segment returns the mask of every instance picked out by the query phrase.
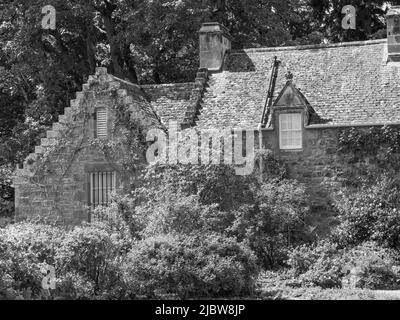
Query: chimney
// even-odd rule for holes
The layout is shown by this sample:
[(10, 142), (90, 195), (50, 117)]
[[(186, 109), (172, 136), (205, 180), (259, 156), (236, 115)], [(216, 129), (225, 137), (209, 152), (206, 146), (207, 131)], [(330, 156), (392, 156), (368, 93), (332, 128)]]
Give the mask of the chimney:
[(214, 22), (204, 23), (200, 30), (200, 69), (206, 68), (210, 71), (219, 72), (222, 68), (224, 59), (226, 51), (231, 49), (231, 40), (232, 38), (227, 29), (222, 25), (218, 23)]
[(387, 14), (387, 33), (388, 53), (388, 57), (389, 61), (400, 61), (400, 6), (392, 6)]

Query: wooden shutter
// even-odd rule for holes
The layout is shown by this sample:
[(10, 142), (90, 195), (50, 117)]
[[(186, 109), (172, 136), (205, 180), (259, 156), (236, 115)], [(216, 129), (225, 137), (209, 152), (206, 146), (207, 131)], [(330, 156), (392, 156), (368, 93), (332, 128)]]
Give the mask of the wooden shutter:
[(100, 138), (105, 138), (108, 136), (107, 119), (107, 111), (105, 108), (101, 108), (96, 110), (96, 127), (97, 137)]

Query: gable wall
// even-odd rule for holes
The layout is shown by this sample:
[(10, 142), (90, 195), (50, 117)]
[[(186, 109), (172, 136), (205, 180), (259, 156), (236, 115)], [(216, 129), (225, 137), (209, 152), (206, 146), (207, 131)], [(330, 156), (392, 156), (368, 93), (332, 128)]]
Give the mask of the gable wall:
[[(69, 225), (76, 225), (89, 219), (89, 212), (87, 206), (89, 202), (89, 180), (90, 172), (109, 171), (116, 171), (116, 188), (123, 188), (124, 182), (121, 177), (127, 177), (119, 163), (126, 150), (118, 144), (116, 152), (109, 156), (103, 152), (98, 144), (93, 144), (95, 136), (95, 125), (94, 116), (96, 108), (106, 108), (108, 112), (109, 141), (118, 139), (126, 129), (119, 125), (115, 125), (116, 114), (113, 108), (117, 102), (125, 104), (130, 111), (132, 98), (128, 96), (125, 89), (119, 90), (120, 84), (103, 69), (99, 68), (95, 76), (89, 78), (89, 85), (84, 85), (84, 91), (77, 94), (77, 99), (71, 101), (71, 107), (65, 109), (65, 113), (58, 123), (53, 124), (53, 129), (47, 132), (47, 138), (42, 139), (41, 146), (36, 147), (35, 152), (26, 159), (22, 168), (17, 168), (14, 180), (16, 216), (17, 220), (40, 217), (50, 221), (54, 221)], [(132, 114), (132, 118), (142, 114), (138, 113)], [(148, 121), (147, 117), (142, 117), (144, 122)]]

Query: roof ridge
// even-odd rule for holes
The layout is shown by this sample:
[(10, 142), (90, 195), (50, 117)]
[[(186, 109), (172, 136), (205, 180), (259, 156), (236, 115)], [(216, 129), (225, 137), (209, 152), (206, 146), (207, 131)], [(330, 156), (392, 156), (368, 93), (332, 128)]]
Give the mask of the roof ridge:
[(180, 86), (193, 85), (196, 83), (194, 82), (179, 82), (175, 83), (171, 83), (155, 84), (148, 84), (140, 85), (140, 87), (144, 88), (148, 88), (155, 87), (153, 88), (161, 87), (165, 87)]
[(304, 50), (317, 49), (334, 48), (339, 47), (358, 46), (362, 46), (378, 44), (387, 42), (387, 38), (383, 39), (380, 39), (361, 41), (344, 42), (328, 44), (324, 44), (302, 45), (296, 46), (278, 47), (274, 47), (252, 48), (235, 50), (231, 50), (229, 54), (232, 55), (237, 54), (241, 54), (245, 52), (253, 53), (254, 52), (268, 52), (281, 51)]

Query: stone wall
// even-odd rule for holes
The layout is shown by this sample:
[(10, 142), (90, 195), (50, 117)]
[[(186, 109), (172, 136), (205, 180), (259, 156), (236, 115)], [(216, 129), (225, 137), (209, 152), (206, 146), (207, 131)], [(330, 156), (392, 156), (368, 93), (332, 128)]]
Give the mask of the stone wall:
[(279, 144), (278, 131), (276, 128), (271, 130), (263, 130), (263, 142), (264, 146), (273, 150), (275, 156), (286, 164), (290, 177), (305, 183), (310, 199), (310, 205), (313, 215), (312, 220), (312, 224), (318, 226), (322, 234), (328, 232), (330, 227), (336, 224), (335, 212), (332, 206), (333, 199), (335, 192), (340, 190), (350, 181), (355, 178), (362, 176), (366, 170), (377, 167), (374, 158), (360, 158), (355, 161), (352, 154), (346, 154), (339, 152), (339, 135), (344, 130), (352, 128), (363, 131), (369, 130), (373, 126), (333, 126), (329, 127), (313, 126), (303, 127), (303, 149), (298, 151), (284, 151), (279, 149)]
[(35, 152), (29, 155), (25, 161), (22, 168), (17, 168), (14, 179), (16, 216), (17, 220), (39, 217), (46, 220), (75, 225), (89, 219), (89, 180), (90, 172), (103, 171), (116, 171), (116, 187), (120, 189), (124, 187), (124, 183), (129, 180), (126, 173), (115, 159), (126, 154), (123, 144), (117, 145), (117, 151), (111, 155), (105, 153), (100, 140), (95, 138), (95, 116), (96, 108), (106, 108), (108, 115), (108, 127), (109, 141), (113, 141), (122, 136), (127, 129), (120, 124), (116, 124), (117, 105), (124, 106), (126, 111), (130, 111), (132, 119), (136, 119), (143, 127), (151, 127), (157, 121), (146, 114), (146, 108), (142, 105), (146, 102), (138, 93), (134, 98), (128, 95), (127, 89), (121, 89), (121, 82), (112, 76), (107, 74), (106, 69), (98, 67), (96, 75), (89, 77), (88, 83), (83, 86), (83, 91), (78, 93), (75, 100), (71, 100), (71, 106), (65, 109), (65, 114), (60, 116), (58, 122), (53, 124), (52, 130), (47, 131), (47, 137), (41, 140), (41, 145), (35, 148)]

